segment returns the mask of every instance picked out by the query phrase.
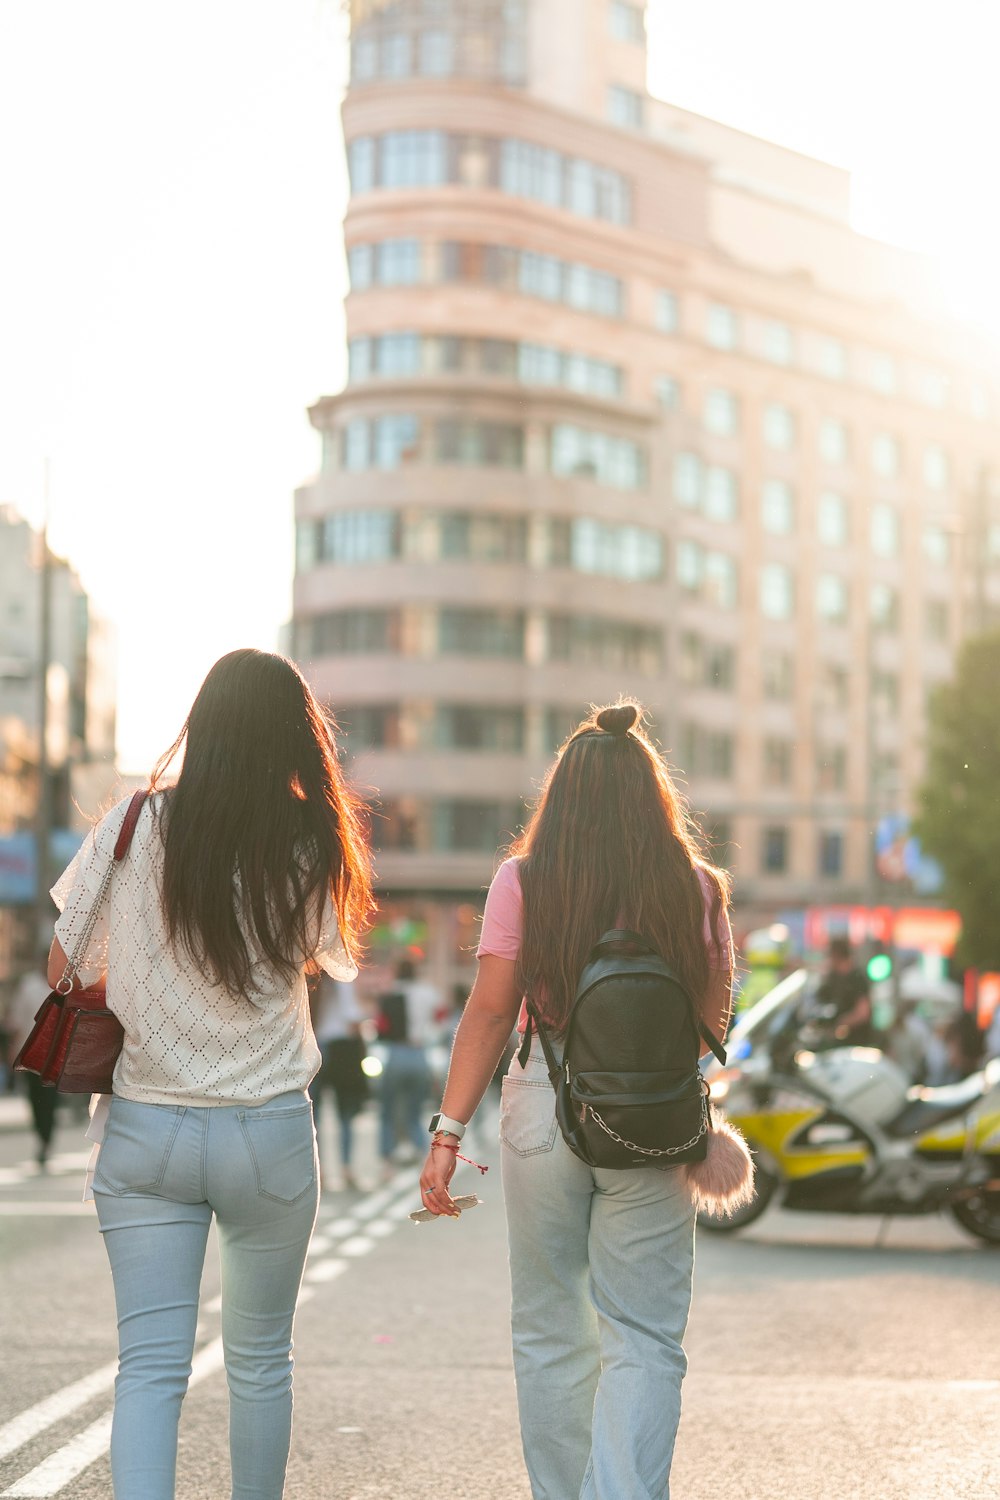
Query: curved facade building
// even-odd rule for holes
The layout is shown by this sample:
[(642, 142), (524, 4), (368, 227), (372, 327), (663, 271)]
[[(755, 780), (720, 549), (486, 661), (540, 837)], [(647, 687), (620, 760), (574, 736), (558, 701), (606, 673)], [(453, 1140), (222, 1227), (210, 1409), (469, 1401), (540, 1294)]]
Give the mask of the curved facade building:
[[(920, 266), (849, 231), (845, 174), (649, 98), (642, 6), (610, 0), (372, 0), (352, 5), (352, 80), (342, 111), (352, 190), (347, 215), (349, 383), (310, 412), (323, 441), (322, 472), (298, 493), (293, 652), (341, 721), (356, 778), (376, 789), (383, 948), (417, 942), (442, 980), (461, 982), (497, 849), (515, 828), (552, 752), (588, 704), (635, 693), (650, 706), (661, 742), (687, 770), (691, 797), (738, 873), (742, 895), (763, 912), (794, 901), (862, 896), (870, 884), (871, 827), (879, 802), (904, 805), (921, 757), (899, 726), (933, 679), (945, 675), (962, 629), (961, 553), (946, 525), (963, 471), (984, 463), (989, 375), (968, 373), (969, 352), (899, 304), (923, 298)], [(947, 383), (947, 400), (928, 404), (935, 377)], [(918, 603), (904, 602), (903, 578), (916, 582)]]

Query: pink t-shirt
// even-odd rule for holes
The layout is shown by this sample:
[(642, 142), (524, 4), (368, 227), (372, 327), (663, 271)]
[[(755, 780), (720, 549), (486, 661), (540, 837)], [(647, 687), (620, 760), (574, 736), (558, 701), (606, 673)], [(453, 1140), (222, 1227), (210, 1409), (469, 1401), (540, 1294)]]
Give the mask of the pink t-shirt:
[[(519, 874), (519, 860), (511, 858), (503, 863), (495, 874), (487, 896), (477, 957), (487, 954), (516, 961), (521, 947), (523, 920), (523, 900)], [(728, 915), (723, 913), (719, 921), (719, 942), (713, 937), (710, 918), (712, 891), (707, 875), (699, 870), (699, 878), (705, 899), (704, 935), (709, 967), (716, 969), (731, 969), (734, 961), (733, 941)], [(524, 1029), (526, 1013), (523, 1003), (517, 1027), (519, 1031)]]

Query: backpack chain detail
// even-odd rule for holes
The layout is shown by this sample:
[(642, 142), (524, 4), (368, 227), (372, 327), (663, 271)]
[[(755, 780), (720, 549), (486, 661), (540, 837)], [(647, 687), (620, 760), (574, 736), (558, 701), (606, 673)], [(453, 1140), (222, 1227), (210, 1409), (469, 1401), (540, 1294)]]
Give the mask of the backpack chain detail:
[(703, 1096), (700, 1126), (696, 1134), (683, 1144), (662, 1148), (644, 1147), (625, 1139), (609, 1127), (595, 1108), (588, 1106), (590, 1115), (598, 1125), (614, 1141), (626, 1149), (651, 1157), (675, 1156), (693, 1150), (710, 1128), (707, 1094)]

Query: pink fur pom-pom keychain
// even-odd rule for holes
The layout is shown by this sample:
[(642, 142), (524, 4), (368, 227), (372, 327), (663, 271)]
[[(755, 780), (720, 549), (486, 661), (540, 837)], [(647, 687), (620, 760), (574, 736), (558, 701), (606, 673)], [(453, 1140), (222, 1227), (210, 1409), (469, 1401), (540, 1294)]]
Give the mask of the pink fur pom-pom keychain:
[(724, 1120), (716, 1118), (708, 1132), (707, 1154), (703, 1161), (686, 1164), (685, 1171), (696, 1209), (717, 1216), (730, 1216), (754, 1199), (754, 1164), (746, 1140), (736, 1128)]

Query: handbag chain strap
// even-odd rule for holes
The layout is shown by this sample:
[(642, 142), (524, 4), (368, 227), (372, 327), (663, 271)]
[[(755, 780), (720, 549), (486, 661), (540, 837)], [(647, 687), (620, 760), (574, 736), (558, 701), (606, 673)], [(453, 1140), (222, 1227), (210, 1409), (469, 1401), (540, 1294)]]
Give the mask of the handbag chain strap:
[(101, 883), (62, 975), (55, 987), (56, 992), (64, 997), (69, 995), (73, 989), (79, 966), (88, 948), (104, 901), (108, 893), (116, 867), (127, 855), (143, 804), (148, 794), (142, 790), (133, 794), (126, 812), (112, 856), (103, 875)]

